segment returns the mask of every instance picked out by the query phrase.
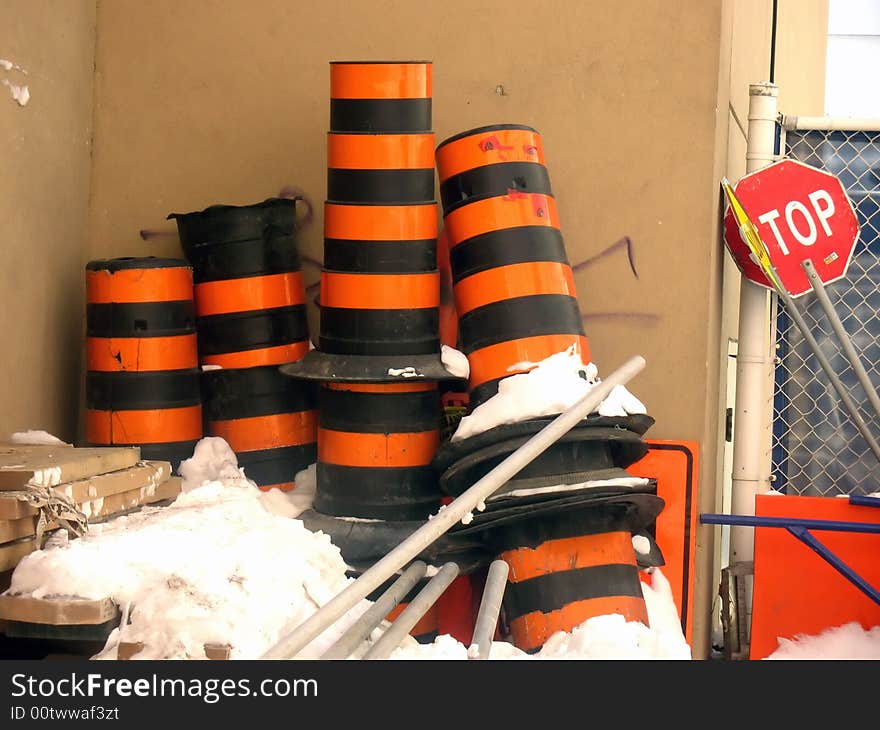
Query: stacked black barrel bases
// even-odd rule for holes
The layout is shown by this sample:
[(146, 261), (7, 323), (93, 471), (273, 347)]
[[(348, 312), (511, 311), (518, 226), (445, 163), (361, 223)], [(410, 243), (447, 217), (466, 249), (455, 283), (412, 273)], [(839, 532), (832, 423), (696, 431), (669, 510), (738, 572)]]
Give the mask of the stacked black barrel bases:
[[(662, 508), (654, 482), (632, 478), (625, 469), (648, 452), (642, 436), (654, 421), (646, 415), (612, 419), (591, 415), (544, 452), (490, 498), (469, 524), (452, 530), (455, 537), (479, 537), (487, 551), (510, 564), (509, 582), (503, 600), (505, 624), (513, 642), (523, 650), (537, 651), (554, 631), (569, 630), (591, 617), (612, 612), (648, 624), (632, 536), (644, 533)], [(589, 364), (589, 352), (544, 156), (543, 142), (537, 131), (524, 125), (500, 124), (466, 131), (442, 142), (436, 152), (461, 346), (470, 363), (470, 396), (472, 409), (497, 394), (499, 381), (517, 370), (517, 362), (538, 362), (567, 349)], [(495, 427), (468, 438), (443, 444), (434, 460), (443, 491), (457, 497), (551, 421), (548, 417)], [(655, 544), (644, 564), (659, 560)]]
[(314, 385), (282, 376), (278, 366), (300, 359), (310, 348), (305, 307), (305, 295), (296, 240), (296, 200), (273, 198), (251, 206), (216, 205), (199, 212), (169, 215), (176, 220), (182, 247), (193, 267), (199, 354), (201, 364), (206, 434), (222, 437), (230, 444), (247, 476), (263, 488), (293, 489), (295, 474), (315, 462), (317, 415)]
[(181, 461), (191, 455), (195, 444), (202, 435), (202, 415), (196, 343), (192, 271), (185, 260), (147, 257), (97, 260), (88, 263), (86, 269), (87, 314), (86, 437), (90, 445), (133, 445), (141, 447), (141, 458), (168, 461), (175, 470)]
[(439, 335), (439, 274), (437, 268), (437, 207), (434, 198), (433, 134), (431, 130), (431, 66), (430, 62), (333, 62), (330, 67), (330, 131), (328, 137), (328, 194), (324, 209), (324, 255), (320, 294), (320, 332), (316, 349), (281, 371), (292, 377), (319, 381), (317, 492), (313, 510), (302, 516), (307, 525), (330, 534), (350, 564), (363, 567), (378, 558), (440, 508), (442, 496), (431, 463), (439, 444), (440, 408), (437, 380), (453, 378), (441, 364)]

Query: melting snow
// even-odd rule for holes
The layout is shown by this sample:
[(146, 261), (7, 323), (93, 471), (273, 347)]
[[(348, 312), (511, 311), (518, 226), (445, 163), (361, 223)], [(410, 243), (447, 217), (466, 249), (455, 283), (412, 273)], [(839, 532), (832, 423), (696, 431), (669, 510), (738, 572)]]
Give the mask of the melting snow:
[(779, 648), (766, 658), (773, 660), (872, 659), (880, 659), (880, 626), (875, 626), (866, 631), (859, 623), (852, 622), (841, 626), (829, 628), (817, 635), (796, 635), (794, 639), (778, 638)]
[(464, 379), (469, 378), (469, 362), (465, 354), (456, 349), (446, 345), (441, 345), (441, 360), (446, 370), (455, 376)]
[(421, 373), (411, 366), (407, 366), (402, 368), (388, 368), (387, 374), (392, 376), (405, 378), (416, 377), (424, 377), (422, 373)]
[(10, 442), (15, 444), (28, 445), (69, 445), (51, 434), (43, 430), (28, 430), (26, 431), (13, 433), (10, 437)]
[[(483, 432), (497, 426), (561, 413), (582, 398), (594, 387), (600, 383), (597, 367), (591, 363), (584, 365), (573, 345), (566, 350), (552, 355), (539, 363), (519, 363), (510, 370), (530, 369), (525, 373), (512, 375), (500, 381), (498, 394), (475, 408), (471, 414), (462, 418), (452, 440), (457, 441)], [(623, 386), (614, 387), (597, 409), (599, 415), (612, 417), (646, 413), (646, 407)]]

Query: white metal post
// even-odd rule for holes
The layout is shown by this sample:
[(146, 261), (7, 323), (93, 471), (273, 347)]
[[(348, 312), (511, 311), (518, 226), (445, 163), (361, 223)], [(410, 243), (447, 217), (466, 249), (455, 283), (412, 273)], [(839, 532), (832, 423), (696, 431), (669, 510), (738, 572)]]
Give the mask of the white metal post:
[[(733, 514), (754, 515), (756, 494), (769, 490), (772, 440), (772, 394), (773, 344), (770, 337), (769, 304), (770, 292), (742, 276), (740, 298), (732, 479), (732, 510)], [(751, 173), (775, 161), (774, 152), (777, 115), (777, 87), (771, 83), (750, 84), (746, 171)], [(752, 561), (754, 556), (754, 528), (734, 527), (731, 531), (731, 564)], [(749, 583), (746, 593), (747, 627), (751, 619), (751, 587)]]

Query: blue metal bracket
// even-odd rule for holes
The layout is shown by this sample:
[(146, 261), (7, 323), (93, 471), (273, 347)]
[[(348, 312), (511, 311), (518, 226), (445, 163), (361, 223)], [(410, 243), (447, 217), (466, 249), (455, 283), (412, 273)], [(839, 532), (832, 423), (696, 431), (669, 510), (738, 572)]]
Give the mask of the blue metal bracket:
[[(795, 537), (813, 550), (824, 560), (872, 600), (880, 606), (880, 592), (867, 582), (838, 556), (810, 532), (811, 529), (841, 532), (852, 532), (870, 534), (880, 534), (880, 523), (873, 523), (777, 517), (766, 517), (704, 513), (700, 517), (700, 523), (707, 524), (758, 527), (773, 527), (786, 529)], [(860, 497), (855, 495), (850, 497), (850, 503), (865, 506), (880, 507), (880, 499), (872, 497)]]

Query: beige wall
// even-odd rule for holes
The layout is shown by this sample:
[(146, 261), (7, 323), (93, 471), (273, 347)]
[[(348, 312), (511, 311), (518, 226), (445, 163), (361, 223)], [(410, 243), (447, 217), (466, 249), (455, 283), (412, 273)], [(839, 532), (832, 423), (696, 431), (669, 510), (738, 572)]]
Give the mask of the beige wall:
[(829, 0), (778, 0), (775, 77), (774, 81), (779, 87), (779, 111), (788, 115), (801, 116), (820, 116), (824, 114), (825, 85)]
[(16, 429), (44, 428), (68, 440), (76, 437), (76, 397), (79, 391), (83, 312), (83, 288), (89, 189), (95, 18), (95, 0), (5, 0), (0, 8), (0, 57), (20, 65), (28, 74), (0, 69), (0, 79), (29, 86), (30, 100), (24, 108), (13, 101), (7, 87), (0, 85), (0, 249), (3, 254), (0, 281), (4, 346), (0, 366), (0, 440)]

